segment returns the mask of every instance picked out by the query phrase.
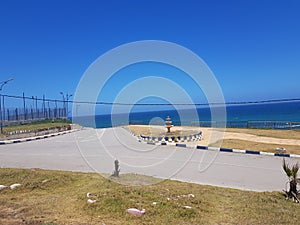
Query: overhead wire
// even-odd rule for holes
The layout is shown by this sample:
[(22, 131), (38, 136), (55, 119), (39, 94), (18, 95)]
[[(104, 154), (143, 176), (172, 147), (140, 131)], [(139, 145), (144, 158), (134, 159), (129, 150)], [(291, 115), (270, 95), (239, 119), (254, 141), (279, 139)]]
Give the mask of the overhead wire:
[(221, 105), (236, 105), (257, 104), (272, 103), (287, 102), (300, 101), (300, 98), (295, 98), (273, 99), (262, 100), (250, 101), (237, 101), (221, 102), (199, 103), (133, 103), (119, 102), (115, 102), (95, 101), (97, 102), (89, 101), (81, 101), (69, 100), (53, 99), (45, 98), (29, 97), (25, 96), (5, 95), (0, 95), (9, 98), (21, 99), (34, 100), (40, 101), (55, 102), (69, 103), (76, 104), (84, 104), (105, 105), (118, 105), (123, 106), (121, 105), (128, 106), (200, 106)]

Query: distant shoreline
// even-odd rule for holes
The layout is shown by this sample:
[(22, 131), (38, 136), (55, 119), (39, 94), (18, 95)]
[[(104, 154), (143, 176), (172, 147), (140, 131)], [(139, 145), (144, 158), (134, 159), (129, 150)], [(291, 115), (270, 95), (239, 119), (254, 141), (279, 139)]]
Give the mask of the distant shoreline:
[[(286, 102), (280, 103), (258, 104), (240, 105), (226, 106), (226, 115), (222, 115), (213, 120), (219, 120), (222, 126), (230, 127), (249, 128), (289, 129), (300, 129), (300, 101), (298, 102)], [(96, 108), (95, 115), (78, 117), (74, 118), (73, 122), (87, 126), (101, 128), (105, 128), (115, 126), (119, 126), (131, 124), (142, 124), (146, 125), (150, 124), (155, 125), (163, 125), (166, 118), (170, 116), (174, 125), (183, 126), (199, 125), (202, 127), (215, 127), (215, 122), (211, 122), (212, 118), (210, 108), (208, 107), (197, 107), (197, 113), (188, 109), (184, 109), (160, 110), (154, 107), (149, 109), (149, 111), (141, 112), (131, 112), (127, 114), (122, 113), (114, 114), (112, 122), (112, 116), (109, 114), (96, 114), (99, 113)]]

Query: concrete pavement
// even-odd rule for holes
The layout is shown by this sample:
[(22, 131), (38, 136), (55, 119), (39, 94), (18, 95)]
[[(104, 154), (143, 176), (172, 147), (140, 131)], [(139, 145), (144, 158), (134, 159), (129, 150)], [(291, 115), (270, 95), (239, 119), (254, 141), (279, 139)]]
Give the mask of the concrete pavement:
[[(135, 173), (148, 175), (157, 177), (218, 186), (259, 191), (280, 191), (286, 187), (287, 178), (282, 169), (282, 158), (259, 155), (248, 155), (215, 151), (183, 148), (170, 146), (158, 146), (141, 143), (126, 130), (122, 128), (109, 128), (107, 129), (87, 129), (64, 135), (30, 142), (18, 143), (11, 145), (0, 145), (0, 167), (11, 168), (36, 168), (75, 171), (107, 173), (112, 174), (114, 167), (113, 161), (117, 159), (120, 161), (121, 173)], [(300, 159), (293, 159), (287, 158), (287, 162), (296, 162)]]

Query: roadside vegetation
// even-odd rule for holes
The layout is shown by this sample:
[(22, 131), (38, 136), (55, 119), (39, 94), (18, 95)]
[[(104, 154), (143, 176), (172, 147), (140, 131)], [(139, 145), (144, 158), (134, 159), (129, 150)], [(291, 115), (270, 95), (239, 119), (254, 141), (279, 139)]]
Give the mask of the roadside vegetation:
[[(300, 146), (298, 145), (283, 145), (267, 143), (263, 143), (251, 141), (242, 140), (232, 139), (224, 139), (222, 142), (221, 147), (225, 148), (229, 148), (247, 150), (253, 150), (266, 152), (279, 153), (285, 153), (296, 154), (300, 154)], [(283, 152), (278, 151), (277, 148), (279, 148), (283, 147), (287, 150)]]
[[(246, 134), (250, 134), (262, 137), (270, 137), (284, 139), (300, 139), (300, 130), (287, 130), (271, 129), (267, 129), (245, 128), (226, 128), (224, 132), (241, 133)], [(131, 125), (125, 128), (136, 134), (150, 135), (157, 136), (162, 135), (166, 135), (165, 128), (162, 126), (147, 126)], [(188, 135), (193, 134), (200, 131), (201, 130), (201, 126), (200, 128), (194, 127), (183, 127), (183, 128), (172, 132), (173, 137), (174, 136), (179, 135)], [(217, 128), (213, 128), (214, 130), (218, 130)]]
[(256, 136), (269, 137), (285, 139), (300, 139), (300, 130), (288, 130), (270, 129), (264, 129), (246, 128), (226, 128), (226, 131), (229, 132), (240, 133), (256, 135)]
[(300, 203), (299, 198), (299, 192), (297, 188), (297, 187), (300, 181), (299, 180), (297, 177), (299, 168), (298, 162), (293, 165), (288, 165), (290, 164), (286, 163), (285, 159), (283, 159), (283, 169), (289, 179), (289, 188), (288, 192), (286, 189), (286, 194), (287, 198), (291, 198), (298, 203)]
[[(300, 154), (300, 145), (294, 144), (295, 145), (287, 144), (278, 144), (252, 141), (251, 138), (247, 140), (235, 139), (224, 139), (221, 141), (212, 144), (212, 146), (220, 146), (224, 148), (232, 148), (236, 149), (260, 151), (269, 152), (289, 153), (294, 154)], [(224, 132), (232, 133), (247, 134), (254, 135), (260, 137), (266, 137), (282, 139), (287, 139), (300, 140), (300, 130), (285, 130), (265, 129), (243, 128), (226, 128)], [(161, 130), (163, 130), (163, 127), (139, 126), (130, 126), (128, 129), (137, 135), (140, 134), (149, 135), (153, 134), (154, 136), (160, 134)], [(190, 128), (192, 127), (188, 127), (183, 129), (183, 131), (176, 131), (175, 134), (171, 135), (176, 136), (177, 132), (180, 136), (184, 131), (184, 135), (188, 135), (194, 133), (196, 133), (195, 129)], [(284, 147), (286, 151), (278, 151), (277, 149), (281, 148)], [(200, 145), (203, 143), (200, 141), (196, 144)]]
[[(23, 185), (14, 189), (4, 189), (0, 191), (0, 223), (9, 225), (16, 224), (49, 224), (53, 225), (70, 224), (103, 224), (110, 225), (129, 224), (133, 225), (144, 224), (245, 224), (297, 224), (300, 220), (300, 206), (290, 201), (286, 200), (283, 193), (277, 192), (254, 192), (186, 183), (175, 181), (163, 181), (151, 186), (125, 186), (104, 178), (98, 174), (56, 171), (49, 171), (37, 169), (0, 169), (0, 184), (7, 185), (19, 183)], [(126, 212), (126, 208), (146, 209), (145, 215), (137, 218)], [(87, 193), (91, 191), (94, 203), (88, 203)], [(131, 176), (122, 174), (119, 179), (124, 179), (129, 181)], [(182, 197), (189, 194), (194, 194), (192, 198)], [(141, 176), (141, 180), (146, 178)]]
[[(300, 145), (277, 144), (271, 143), (267, 143), (251, 141), (251, 139), (247, 140), (233, 139), (224, 139), (222, 142), (221, 147), (227, 148), (242, 149), (252, 150), (277, 153), (275, 152), (283, 153), (300, 154)], [(239, 128), (227, 128), (225, 132), (240, 133), (245, 134), (249, 134), (261, 137), (268, 137), (282, 139), (287, 139), (300, 140), (300, 130), (285, 130), (265, 129), (261, 129)], [(276, 149), (284, 147), (286, 150), (285, 152), (281, 152)]]
[(25, 132), (36, 133), (43, 131), (54, 129), (58, 129), (58, 130), (63, 128), (68, 129), (69, 125), (70, 125), (71, 121), (63, 119), (54, 119), (56, 120), (48, 119), (44, 119), (46, 120), (33, 121), (29, 123), (20, 124), (16, 125), (4, 126), (3, 129), (3, 134), (0, 134), (3, 137), (7, 135), (11, 132), (18, 134), (21, 132)]

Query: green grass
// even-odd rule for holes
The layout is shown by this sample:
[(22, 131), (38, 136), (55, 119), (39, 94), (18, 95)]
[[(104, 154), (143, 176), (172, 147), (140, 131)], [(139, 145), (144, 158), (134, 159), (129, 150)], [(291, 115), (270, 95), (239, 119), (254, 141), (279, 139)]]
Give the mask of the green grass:
[(70, 124), (71, 122), (72, 121), (61, 119), (56, 119), (54, 120), (50, 119), (46, 119), (44, 120), (36, 121), (29, 123), (24, 124), (7, 126), (3, 127), (3, 133), (5, 134), (9, 132), (15, 131), (26, 130), (36, 131), (55, 128), (66, 126)]
[[(42, 224), (46, 225), (73, 224), (129, 224), (133, 225), (144, 224), (242, 224), (297, 224), (300, 219), (300, 209), (299, 205), (285, 199), (281, 192), (266, 192), (262, 193), (200, 185), (175, 181), (164, 181), (152, 186), (125, 186), (104, 178), (98, 174), (90, 173), (79, 173), (71, 172), (22, 169), (0, 169), (0, 184), (9, 185), (13, 183), (22, 183), (21, 187), (13, 190), (7, 189), (0, 191), (0, 224)], [(142, 217), (135, 217), (125, 212), (128, 207), (145, 208), (147, 213)], [(87, 203), (86, 192), (91, 192), (96, 195), (97, 202), (93, 204)], [(180, 195), (193, 193), (196, 198), (180, 198), (176, 200), (168, 200)], [(121, 175), (124, 180), (136, 179), (138, 175)], [(185, 205), (191, 206), (193, 209), (183, 209)], [(152, 179), (141, 176), (141, 180), (146, 179)], [(157, 201), (157, 205), (151, 204)]]

